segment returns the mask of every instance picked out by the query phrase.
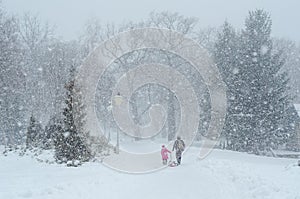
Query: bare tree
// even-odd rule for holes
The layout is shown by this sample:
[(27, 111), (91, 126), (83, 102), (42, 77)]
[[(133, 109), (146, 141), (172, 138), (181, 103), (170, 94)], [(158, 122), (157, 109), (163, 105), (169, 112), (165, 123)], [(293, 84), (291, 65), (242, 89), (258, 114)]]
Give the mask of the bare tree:
[(25, 81), (25, 75), (21, 68), (22, 64), (22, 52), (20, 48), (20, 41), (18, 35), (18, 25), (17, 20), (14, 16), (9, 16), (0, 8), (0, 127), (0, 131), (1, 137), (0, 142), (7, 144), (16, 144), (22, 142), (22, 130), (24, 130), (23, 123), (24, 116), (23, 113), (24, 101), (22, 97), (23, 96)]

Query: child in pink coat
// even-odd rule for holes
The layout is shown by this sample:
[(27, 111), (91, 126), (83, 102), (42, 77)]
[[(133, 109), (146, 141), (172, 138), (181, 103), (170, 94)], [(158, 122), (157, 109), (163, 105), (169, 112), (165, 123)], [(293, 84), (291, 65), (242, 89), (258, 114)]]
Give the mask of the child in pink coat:
[(161, 153), (163, 164), (164, 165), (168, 164), (167, 163), (168, 157), (168, 153), (170, 153), (172, 152), (168, 150), (165, 146), (166, 145), (162, 145)]

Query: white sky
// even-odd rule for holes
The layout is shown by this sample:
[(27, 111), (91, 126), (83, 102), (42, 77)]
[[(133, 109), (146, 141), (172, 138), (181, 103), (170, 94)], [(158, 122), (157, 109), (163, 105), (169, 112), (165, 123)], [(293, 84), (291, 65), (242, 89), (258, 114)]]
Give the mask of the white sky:
[(220, 26), (226, 19), (237, 28), (243, 27), (245, 17), (248, 15), (248, 11), (258, 8), (262, 8), (270, 13), (273, 21), (273, 35), (279, 37), (283, 37), (300, 42), (300, 0), (105, 0), (14, 0), (2, 0), (5, 9), (9, 12), (21, 15), (25, 12), (31, 12), (38, 15), (42, 20), (46, 20), (55, 25), (57, 33), (65, 39), (74, 39), (79, 33), (84, 23), (89, 19), (93, 17), (99, 18), (103, 23), (108, 22), (122, 23), (130, 20), (135, 21), (146, 18), (151, 11), (165, 11), (178, 12), (183, 15), (197, 17), (202, 27), (211, 26)]

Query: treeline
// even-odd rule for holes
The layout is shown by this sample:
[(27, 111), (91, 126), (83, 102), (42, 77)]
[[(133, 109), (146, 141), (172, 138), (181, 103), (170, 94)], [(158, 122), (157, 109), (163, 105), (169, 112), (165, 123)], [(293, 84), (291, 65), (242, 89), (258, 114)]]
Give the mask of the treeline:
[[(195, 40), (210, 52), (216, 63), (228, 88), (228, 113), (222, 137), (226, 138), (225, 147), (229, 149), (259, 153), (268, 149), (283, 146), (296, 150), (297, 144), (286, 146), (296, 137), (297, 115), (293, 106), (293, 101), (299, 101), (298, 92), (300, 84), (296, 74), (300, 74), (300, 47), (295, 42), (271, 37), (271, 19), (268, 13), (261, 10), (250, 12), (245, 22), (245, 28), (241, 30), (234, 29), (227, 21), (222, 27), (214, 28), (199, 28), (199, 19), (182, 16), (177, 13), (151, 13), (146, 20), (139, 22), (131, 22), (119, 25), (111, 24), (101, 24), (98, 19), (88, 20), (77, 40), (65, 41), (59, 39), (51, 25), (41, 22), (37, 16), (29, 14), (20, 17), (12, 16), (1, 9), (0, 15), (0, 144), (15, 145), (26, 143), (28, 147), (56, 147), (57, 159), (66, 160), (74, 159), (74, 151), (80, 149), (76, 158), (89, 159), (91, 151), (88, 147), (88, 132), (84, 132), (73, 120), (76, 116), (69, 114), (83, 115), (81, 123), (84, 123), (84, 108), (78, 113), (73, 112), (72, 98), (78, 98), (76, 88), (72, 87), (76, 69), (84, 59), (99, 43), (120, 32), (134, 28), (149, 27), (155, 27), (171, 29), (179, 32)], [(174, 118), (177, 106), (175, 102), (168, 102), (172, 106), (169, 113), (170, 129), (174, 129), (177, 124)], [(206, 126), (199, 129), (204, 136)], [(62, 143), (68, 143), (64, 148)]]

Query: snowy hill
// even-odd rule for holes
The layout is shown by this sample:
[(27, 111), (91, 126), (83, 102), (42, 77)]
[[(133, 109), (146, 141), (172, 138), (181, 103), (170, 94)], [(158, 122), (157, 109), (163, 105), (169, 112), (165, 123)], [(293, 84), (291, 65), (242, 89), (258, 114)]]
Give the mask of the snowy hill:
[(215, 150), (204, 160), (198, 160), (197, 155), (199, 149), (193, 147), (183, 156), (183, 164), (178, 167), (162, 169), (156, 172), (145, 174), (131, 174), (121, 173), (106, 167), (100, 163), (96, 162), (92, 163), (87, 163), (80, 167), (75, 168), (62, 165), (52, 164), (37, 161), (30, 156), (26, 156), (20, 157), (16, 154), (10, 154), (7, 156), (0, 155), (0, 199), (19, 199), (23, 198), (44, 199), (77, 199), (82, 198), (87, 199), (100, 198), (111, 199), (115, 198), (134, 199), (148, 199), (163, 198), (180, 199), (184, 198), (235, 199), (262, 198), (279, 199), (296, 199), (300, 198), (300, 169), (296, 164), (296, 159), (286, 159), (262, 157), (229, 151)]

